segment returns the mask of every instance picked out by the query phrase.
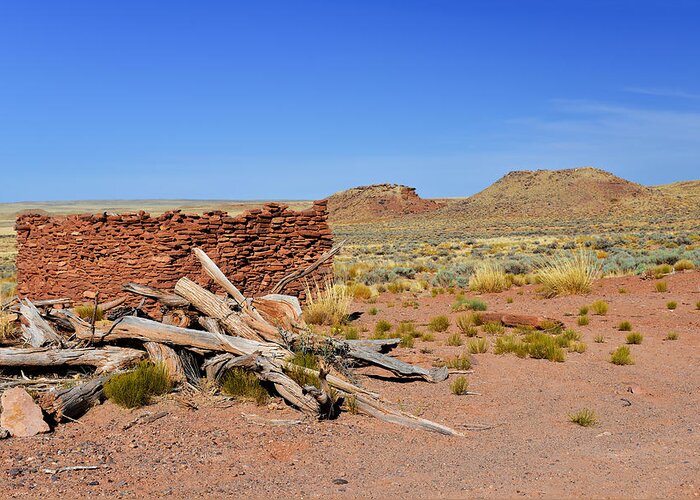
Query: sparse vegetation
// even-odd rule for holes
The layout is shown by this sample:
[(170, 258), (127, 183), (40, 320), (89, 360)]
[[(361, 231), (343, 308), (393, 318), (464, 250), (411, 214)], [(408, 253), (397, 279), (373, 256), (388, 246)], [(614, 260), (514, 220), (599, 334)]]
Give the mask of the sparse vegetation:
[(458, 377), (451, 383), (450, 388), (451, 392), (456, 395), (463, 395), (468, 392), (468, 381), (465, 376)]
[(491, 261), (487, 261), (477, 268), (475, 270), (469, 281), (469, 290), (479, 293), (497, 293), (508, 289), (511, 283), (500, 265)]
[(472, 339), (468, 342), (468, 349), (471, 354), (475, 354), (486, 353), (489, 347), (489, 342), (484, 338), (478, 338)]
[(581, 250), (567, 255), (559, 255), (552, 259), (548, 259), (538, 270), (536, 275), (541, 287), (542, 293), (548, 297), (563, 295), (587, 294), (591, 292), (593, 280), (600, 274), (601, 266), (595, 255), (587, 251)]
[(631, 331), (632, 329), (632, 323), (626, 320), (619, 323), (618, 328), (619, 331)]
[(482, 328), (483, 332), (488, 334), (499, 335), (505, 333), (505, 327), (499, 322), (490, 322), (483, 325)]
[(378, 314), (379, 310), (375, 307), (372, 307), (367, 311), (370, 316), (374, 316)]
[(597, 343), (604, 343), (605, 341), (605, 339), (603, 335), (601, 334), (599, 334), (594, 337), (594, 342)]
[(634, 362), (630, 352), (630, 348), (625, 345), (620, 346), (614, 351), (611, 354), (610, 362), (616, 365), (629, 365), (634, 364)]
[(608, 306), (607, 302), (606, 302), (602, 300), (596, 300), (590, 306), (594, 314), (597, 315), (605, 316), (607, 314), (609, 306)]
[(415, 343), (414, 337), (409, 334), (405, 334), (400, 336), (400, 346), (402, 347), (409, 348), (413, 348)]
[(682, 271), (695, 269), (695, 264), (691, 261), (688, 259), (681, 259), (674, 264), (674, 269), (677, 271)]
[(592, 409), (584, 408), (574, 413), (569, 415), (569, 421), (576, 424), (580, 426), (587, 427), (594, 426), (597, 422), (597, 417), (596, 413)]
[(577, 324), (580, 326), (585, 326), (589, 324), (589, 317), (586, 315), (582, 315), (577, 318)]
[(162, 363), (141, 362), (134, 370), (113, 376), (105, 383), (104, 390), (106, 397), (118, 405), (127, 408), (134, 408), (144, 406), (150, 402), (151, 397), (167, 393), (171, 387), (167, 368)]
[(471, 361), (468, 356), (464, 355), (448, 358), (444, 364), (450, 369), (457, 370), (469, 370), (471, 367)]
[(585, 305), (579, 308), (579, 315), (583, 316), (587, 315), (589, 311), (589, 307)]
[(663, 293), (667, 292), (668, 290), (668, 286), (667, 282), (663, 281), (660, 281), (655, 283), (655, 288), (656, 292)]
[(385, 338), (386, 334), (391, 330), (393, 326), (389, 321), (385, 320), (379, 320), (375, 326), (374, 333), (376, 338)]
[(326, 281), (323, 289), (316, 283), (314, 292), (307, 285), (306, 290), (307, 302), (303, 309), (303, 317), (306, 322), (312, 325), (333, 325), (346, 323), (349, 312), (352, 298), (346, 286)]
[(643, 335), (641, 333), (637, 332), (630, 332), (626, 337), (626, 343), (628, 344), (632, 344), (636, 345), (641, 344), (643, 339)]
[(444, 332), (450, 327), (450, 322), (448, 317), (444, 315), (440, 315), (432, 318), (429, 322), (428, 327), (431, 331), (436, 332)]
[(675, 310), (677, 307), (677, 302), (675, 301), (670, 301), (666, 303), (666, 305), (667, 309), (671, 310)]
[(233, 368), (224, 375), (221, 380), (221, 389), (224, 394), (243, 400), (248, 400), (253, 401), (259, 405), (265, 404), (269, 398), (269, 394), (258, 378), (252, 372), (238, 368)]
[(666, 337), (665, 340), (674, 341), (674, 340), (678, 340), (679, 336), (678, 333), (674, 332), (669, 332)]
[(468, 337), (473, 337), (477, 335), (477, 330), (473, 323), (473, 316), (469, 315), (459, 315), (456, 320), (456, 325), (461, 332)]
[(96, 312), (94, 304), (83, 304), (75, 307), (74, 310), (77, 315), (84, 320), (88, 321), (88, 322), (92, 320), (93, 314), (95, 314), (95, 321), (102, 321), (104, 318), (104, 313), (98, 305)]
[(457, 347), (463, 345), (463, 342), (460, 334), (458, 333), (452, 333), (448, 338), (446, 344), (449, 346)]
[(487, 304), (483, 301), (479, 299), (467, 299), (462, 295), (458, 295), (455, 302), (451, 307), (452, 312), (469, 310), (478, 311), (483, 311), (487, 310)]

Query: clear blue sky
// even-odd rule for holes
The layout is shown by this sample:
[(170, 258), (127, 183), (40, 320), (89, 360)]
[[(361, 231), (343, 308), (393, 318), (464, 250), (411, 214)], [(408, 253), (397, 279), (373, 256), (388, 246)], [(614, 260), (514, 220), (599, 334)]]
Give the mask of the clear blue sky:
[(316, 199), (351, 186), (391, 181), (416, 186), (423, 196), (472, 195), (511, 169), (566, 168), (592, 164), (646, 185), (700, 177), (700, 2), (691, 0), (514, 0), (220, 1), (57, 1), (7, 0), (0, 3), (0, 162), (3, 184), (0, 201), (121, 198)]

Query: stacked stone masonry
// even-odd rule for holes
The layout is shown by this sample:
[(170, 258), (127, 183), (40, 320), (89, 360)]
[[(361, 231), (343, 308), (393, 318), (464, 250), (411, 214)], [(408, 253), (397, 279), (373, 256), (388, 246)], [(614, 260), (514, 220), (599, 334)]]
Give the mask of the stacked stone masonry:
[[(124, 295), (121, 289), (122, 283), (133, 282), (170, 290), (181, 277), (186, 276), (212, 289), (212, 281), (204, 272), (192, 251), (192, 247), (200, 247), (215, 261), (232, 282), (248, 296), (262, 295), (285, 275), (295, 270), (305, 268), (332, 247), (332, 234), (327, 222), (326, 200), (314, 202), (312, 209), (299, 212), (289, 210), (284, 205), (269, 203), (234, 218), (219, 210), (200, 215), (187, 215), (174, 210), (155, 217), (143, 212), (114, 215), (80, 215), (53, 217), (35, 214), (19, 215), (16, 225), (18, 250), (16, 266), (19, 294), (37, 299), (68, 297), (81, 301), (85, 292), (97, 291), (104, 300)], [(321, 280), (331, 269), (332, 261), (327, 261), (308, 279)], [(294, 282), (284, 292), (304, 297), (304, 283)]]

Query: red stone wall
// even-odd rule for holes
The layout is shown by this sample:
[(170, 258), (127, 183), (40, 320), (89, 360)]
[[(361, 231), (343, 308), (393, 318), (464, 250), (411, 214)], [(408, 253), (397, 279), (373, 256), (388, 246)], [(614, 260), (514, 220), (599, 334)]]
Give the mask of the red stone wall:
[[(17, 219), (17, 277), (19, 293), (36, 299), (67, 297), (80, 301), (85, 291), (100, 291), (101, 301), (124, 295), (120, 288), (123, 283), (134, 282), (171, 290), (179, 278), (186, 276), (205, 286), (212, 284), (191, 251), (193, 247), (200, 247), (211, 257), (234, 284), (248, 296), (261, 295), (289, 272), (309, 265), (332, 246), (332, 235), (327, 223), (326, 200), (316, 201), (311, 209), (301, 212), (289, 211), (285, 205), (270, 203), (233, 218), (220, 210), (202, 215), (187, 215), (173, 210), (155, 218), (143, 212), (117, 215), (81, 215), (51, 217), (35, 214), (20, 215)], [(304, 283), (294, 282), (284, 292), (303, 296)], [(318, 279), (330, 271), (331, 262), (327, 261), (310, 279)]]

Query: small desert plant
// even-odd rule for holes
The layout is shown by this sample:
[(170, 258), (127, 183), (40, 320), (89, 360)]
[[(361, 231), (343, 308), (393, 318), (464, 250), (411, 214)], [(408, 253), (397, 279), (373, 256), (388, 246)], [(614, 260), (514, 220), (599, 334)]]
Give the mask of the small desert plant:
[(485, 353), (488, 351), (489, 345), (488, 341), (484, 338), (478, 338), (476, 339), (471, 339), (468, 343), (468, 349), (471, 354), (476, 354)]
[(485, 333), (490, 334), (499, 335), (505, 333), (505, 327), (499, 322), (490, 322), (483, 325), (482, 329)]
[(376, 324), (374, 329), (375, 335), (383, 335), (392, 330), (392, 325), (389, 321), (385, 320), (379, 320)]
[(591, 305), (591, 308), (594, 314), (603, 316), (607, 314), (609, 305), (605, 301), (601, 300), (596, 300), (598, 301), (594, 301)]
[(513, 297), (507, 297), (506, 302), (508, 304), (514, 303), (512, 302), (514, 301)]
[(678, 340), (679, 336), (678, 333), (674, 332), (669, 332), (666, 337), (665, 339), (668, 340)]
[(571, 352), (579, 353), (583, 353), (587, 351), (587, 346), (585, 343), (578, 341), (574, 341), (569, 344), (568, 349)]
[(396, 335), (401, 336), (405, 335), (409, 335), (415, 338), (420, 337), (421, 333), (417, 330), (413, 321), (401, 321), (396, 329)]
[(259, 405), (263, 405), (268, 401), (269, 397), (268, 393), (254, 373), (240, 368), (233, 368), (224, 375), (221, 380), (221, 389), (223, 393), (238, 399), (255, 401)]
[(427, 332), (421, 334), (421, 338), (423, 341), (430, 342), (435, 341), (435, 337), (434, 334)]
[(414, 346), (415, 341), (413, 336), (409, 334), (405, 334), (400, 336), (400, 343), (401, 347), (409, 348), (413, 348)]
[(687, 259), (684, 259), (677, 261), (674, 266), (674, 269), (677, 271), (691, 270), (695, 268), (695, 266), (693, 262)]
[(456, 395), (463, 395), (468, 392), (468, 381), (465, 376), (458, 377), (451, 383), (450, 388), (451, 392)]
[(585, 305), (579, 308), (579, 315), (583, 316), (588, 314), (589, 310), (589, 307)]
[(594, 426), (597, 422), (597, 416), (595, 412), (587, 408), (583, 408), (575, 413), (569, 415), (569, 421), (578, 425), (585, 427)]
[(583, 316), (579, 316), (577, 320), (577, 324), (580, 326), (585, 326), (589, 324), (589, 317), (586, 315), (581, 315)]
[(461, 356), (449, 358), (445, 361), (444, 365), (450, 369), (459, 370), (469, 370), (471, 367), (471, 361), (468, 356), (462, 354)]
[(452, 312), (470, 310), (479, 311), (483, 311), (487, 310), (487, 304), (483, 301), (479, 299), (467, 299), (462, 295), (458, 295), (455, 303), (451, 307)]
[(164, 364), (160, 363), (142, 362), (132, 371), (112, 376), (105, 384), (104, 388), (105, 396), (116, 404), (128, 408), (136, 408), (149, 403), (151, 397), (167, 393), (171, 389), (171, 384), (168, 371)]
[(293, 357), (289, 358), (289, 362), (295, 365), (316, 370), (319, 368), (318, 359), (316, 355), (311, 352), (306, 351), (295, 351)]
[(675, 301), (668, 301), (666, 305), (667, 309), (671, 310), (675, 310), (677, 307), (677, 302)]
[(632, 344), (636, 345), (641, 344), (643, 339), (643, 335), (641, 333), (637, 332), (630, 332), (626, 337), (626, 343), (628, 344)]
[(450, 322), (448, 317), (444, 315), (440, 315), (432, 318), (429, 323), (428, 326), (429, 329), (434, 332), (444, 332), (449, 328)]
[(489, 261), (476, 268), (469, 281), (469, 290), (479, 293), (492, 293), (501, 292), (509, 288), (511, 283), (506, 274), (500, 266), (493, 262)]
[(528, 353), (530, 357), (537, 359), (548, 359), (549, 361), (562, 362), (565, 360), (564, 352), (559, 346), (556, 338), (541, 332), (533, 332), (530, 334), (526, 335), (523, 340), (527, 345)]
[(303, 317), (306, 322), (313, 325), (333, 325), (346, 323), (352, 299), (347, 287), (343, 285), (333, 284), (329, 279), (322, 290), (316, 282), (314, 293), (307, 285), (306, 290), (307, 302), (303, 310)]
[(623, 345), (620, 346), (614, 351), (611, 354), (610, 362), (617, 365), (629, 365), (634, 364), (633, 358), (631, 357), (630, 348), (627, 346)]
[(696, 309), (699, 310), (700, 310), (700, 302), (699, 300), (696, 304)]
[(632, 326), (631, 322), (625, 320), (619, 323), (618, 328), (619, 331), (630, 331), (632, 330)]
[(627, 291), (624, 287), (620, 287), (619, 289), (618, 287), (618, 293), (621, 294), (626, 294), (627, 292)]
[(594, 337), (594, 342), (599, 343), (604, 343), (605, 341), (605, 339), (603, 335), (601, 334), (599, 334)]
[(93, 314), (95, 314), (95, 321), (102, 321), (104, 318), (104, 314), (102, 309), (98, 306), (96, 310), (94, 305), (90, 304), (83, 304), (75, 307), (74, 310), (77, 315), (84, 320), (91, 321), (93, 317)]
[[(0, 339), (10, 338), (14, 337), (17, 331), (17, 327), (15, 321), (10, 321), (9, 317), (4, 316), (0, 316)], [(3, 314), (1, 311), (0, 315)]]
[(362, 283), (354, 283), (347, 286), (349, 294), (353, 297), (357, 299), (361, 299), (366, 300), (371, 299), (373, 295), (372, 291), (370, 287)]
[(372, 307), (367, 311), (369, 315), (373, 316), (378, 314), (379, 310), (375, 307)]
[(668, 290), (668, 286), (667, 282), (663, 281), (660, 281), (655, 283), (655, 288), (656, 292), (663, 293), (667, 292)]
[(446, 344), (449, 346), (457, 347), (463, 345), (463, 342), (460, 334), (458, 333), (452, 333), (448, 338)]
[(344, 398), (344, 403), (343, 408), (349, 413), (355, 415), (359, 413), (359, 408), (356, 395), (351, 394)]
[(398, 280), (387, 284), (387, 290), (391, 293), (396, 294), (401, 293), (410, 289), (410, 284), (402, 280)]
[(348, 340), (358, 340), (360, 337), (359, 333), (357, 328), (349, 326), (346, 326), (343, 330), (345, 339)]
[(537, 278), (542, 287), (543, 294), (548, 297), (553, 297), (559, 295), (570, 295), (591, 293), (593, 280), (600, 274), (601, 264), (594, 254), (582, 250), (568, 255), (560, 255), (547, 261), (541, 265), (537, 272)]

